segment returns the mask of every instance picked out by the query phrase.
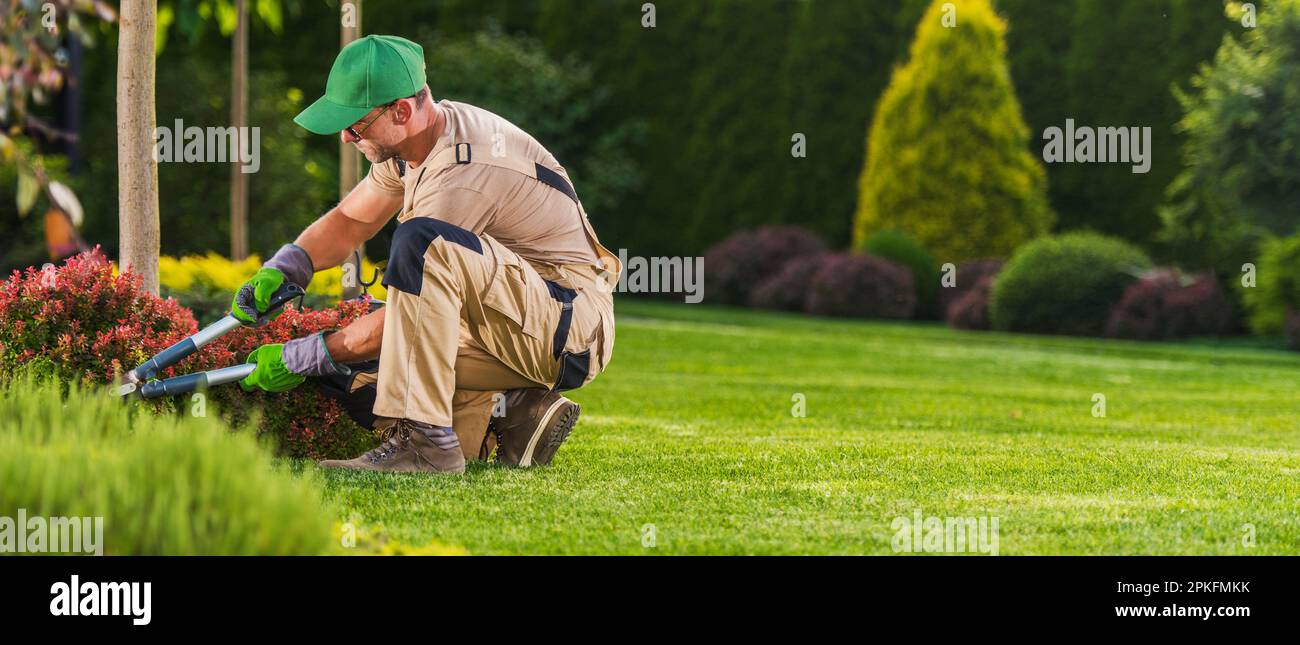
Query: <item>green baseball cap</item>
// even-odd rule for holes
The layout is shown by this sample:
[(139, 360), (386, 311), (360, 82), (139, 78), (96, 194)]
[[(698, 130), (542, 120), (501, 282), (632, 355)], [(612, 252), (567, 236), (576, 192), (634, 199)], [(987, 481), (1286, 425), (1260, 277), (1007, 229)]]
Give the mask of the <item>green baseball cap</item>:
[(295, 117), (294, 122), (315, 134), (334, 134), (353, 124), (375, 107), (402, 98), (412, 96), (425, 85), (426, 79), (423, 49), (417, 44), (401, 37), (380, 35), (369, 35), (354, 41), (343, 48), (338, 55), (329, 74), (325, 94)]

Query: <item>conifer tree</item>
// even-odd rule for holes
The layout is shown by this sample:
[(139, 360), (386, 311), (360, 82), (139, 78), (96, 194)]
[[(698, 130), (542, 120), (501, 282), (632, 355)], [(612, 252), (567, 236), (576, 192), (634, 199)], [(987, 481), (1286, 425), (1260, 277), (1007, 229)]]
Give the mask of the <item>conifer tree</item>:
[(854, 232), (854, 245), (859, 248), (872, 233), (888, 229), (903, 230), (931, 250), (940, 263), (989, 256), (1008, 256), (1017, 246), (1048, 231), (1054, 219), (1046, 200), (1044, 172), (1030, 146), (1030, 132), (1022, 118), (1005, 59), (1005, 24), (987, 0), (935, 1), (921, 19), (907, 64), (897, 69), (878, 106), (868, 138), (867, 160), (860, 182), (860, 194)]

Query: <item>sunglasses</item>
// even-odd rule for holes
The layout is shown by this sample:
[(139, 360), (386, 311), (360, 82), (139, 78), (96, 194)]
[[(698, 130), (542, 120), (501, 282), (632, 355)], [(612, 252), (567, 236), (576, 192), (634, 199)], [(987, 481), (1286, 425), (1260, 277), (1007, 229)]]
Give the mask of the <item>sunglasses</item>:
[(362, 134), (375, 122), (396, 103), (395, 101), (386, 105), (383, 110), (363, 126), (360, 131), (351, 126), (344, 129), (358, 141), (362, 139)]

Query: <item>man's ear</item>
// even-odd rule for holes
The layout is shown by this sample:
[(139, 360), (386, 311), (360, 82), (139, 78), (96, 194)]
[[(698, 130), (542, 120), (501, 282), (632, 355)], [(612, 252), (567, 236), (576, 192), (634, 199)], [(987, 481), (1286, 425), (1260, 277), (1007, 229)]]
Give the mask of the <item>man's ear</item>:
[(405, 98), (397, 101), (394, 105), (391, 111), (395, 124), (400, 125), (404, 125), (410, 121), (414, 113), (414, 102), (410, 99)]

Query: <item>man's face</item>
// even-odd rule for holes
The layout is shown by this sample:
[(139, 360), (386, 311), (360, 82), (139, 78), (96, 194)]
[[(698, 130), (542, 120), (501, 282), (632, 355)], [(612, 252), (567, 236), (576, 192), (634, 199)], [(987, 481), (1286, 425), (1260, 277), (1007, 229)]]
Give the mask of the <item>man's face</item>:
[(387, 117), (395, 106), (391, 104), (387, 106), (380, 106), (373, 109), (350, 127), (341, 131), (340, 136), (344, 142), (351, 143), (373, 164), (384, 162), (397, 156), (396, 144), (400, 142), (401, 133)]

